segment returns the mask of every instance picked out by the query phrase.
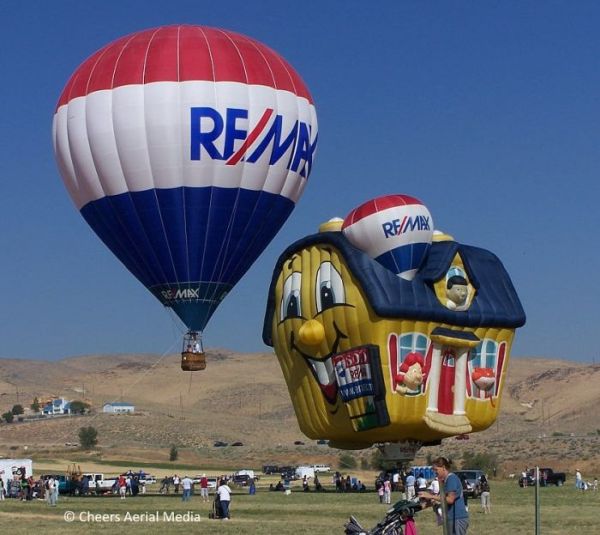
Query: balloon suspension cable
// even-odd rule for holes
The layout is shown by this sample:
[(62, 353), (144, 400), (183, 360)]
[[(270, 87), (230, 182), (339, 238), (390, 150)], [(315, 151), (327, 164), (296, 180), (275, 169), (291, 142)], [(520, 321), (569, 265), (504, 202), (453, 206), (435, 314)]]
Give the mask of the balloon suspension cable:
[[(157, 360), (153, 363), (144, 371), (137, 374), (137, 378), (132, 383), (128, 383), (128, 390), (130, 391), (144, 379), (144, 377), (160, 364), (165, 357), (171, 354), (174, 350), (178, 341), (176, 337), (168, 348), (161, 354)], [(110, 404), (123, 400), (123, 395), (121, 392), (121, 395), (108, 402)], [(88, 422), (89, 426), (102, 413), (97, 413), (92, 416)], [(68, 437), (68, 433), (66, 431), (63, 436), (65, 439)]]

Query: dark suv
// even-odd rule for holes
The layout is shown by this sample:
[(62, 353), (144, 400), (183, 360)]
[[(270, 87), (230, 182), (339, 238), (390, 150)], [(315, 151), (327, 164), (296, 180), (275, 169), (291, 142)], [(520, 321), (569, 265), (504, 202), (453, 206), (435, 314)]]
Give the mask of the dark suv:
[(295, 480), (296, 478), (296, 468), (292, 466), (283, 466), (279, 468), (281, 475), (283, 479)]
[(453, 472), (462, 480), (463, 486), (463, 490), (466, 496), (469, 496), (474, 498), (478, 497), (481, 493), (480, 484), (480, 480), (481, 476), (486, 474), (481, 470), (458, 470)]
[(231, 480), (232, 484), (233, 483), (240, 486), (248, 486), (250, 481), (250, 476), (246, 474), (234, 474)]
[(266, 474), (275, 474), (280, 472), (279, 466), (275, 465), (264, 465), (262, 469), (263, 473)]

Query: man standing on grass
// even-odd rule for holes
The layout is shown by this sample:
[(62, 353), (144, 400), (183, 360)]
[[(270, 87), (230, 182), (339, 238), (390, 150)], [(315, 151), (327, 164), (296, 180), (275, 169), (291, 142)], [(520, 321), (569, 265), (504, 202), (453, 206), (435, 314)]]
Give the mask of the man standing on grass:
[(47, 481), (48, 501), (49, 505), (54, 507), (57, 503), (58, 495), (58, 482), (55, 478), (51, 476)]
[(182, 499), (182, 501), (188, 501), (190, 500), (193, 481), (186, 475), (182, 480), (181, 482), (183, 490)]
[(221, 508), (222, 516), (222, 520), (229, 520), (229, 509), (231, 498), (231, 488), (227, 485), (225, 480), (223, 478), (220, 482), (216, 492), (219, 498)]
[(405, 483), (406, 491), (406, 499), (409, 500), (413, 500), (415, 497), (415, 486), (416, 480), (412, 470), (411, 470), (407, 476), (406, 479)]

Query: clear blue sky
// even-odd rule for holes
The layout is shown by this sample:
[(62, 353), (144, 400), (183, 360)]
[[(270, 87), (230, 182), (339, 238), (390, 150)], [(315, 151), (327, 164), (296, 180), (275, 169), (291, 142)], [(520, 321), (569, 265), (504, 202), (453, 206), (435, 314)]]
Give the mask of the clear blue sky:
[(282, 54), (301, 74), (314, 96), (319, 119), (319, 147), (310, 181), (296, 210), (270, 246), (221, 305), (205, 332), (206, 345), (241, 351), (263, 351), (261, 328), (269, 282), (276, 259), (288, 244), (317, 230), (318, 224), (334, 216), (342, 217), (364, 201), (383, 194), (404, 193), (418, 197), (429, 207), (437, 227), (464, 243), (485, 247), (498, 254), (511, 274), (528, 316), (527, 325), (518, 331), (512, 355), (558, 357), (584, 361), (600, 360), (597, 338), (600, 303), (598, 230), (600, 226), (600, 97), (600, 3), (590, 1), (564, 2), (305, 1), (300, 2), (231, 0), (223, 2), (196, 0), (53, 1), (3, 2), (0, 41), (2, 124), (0, 131), (1, 218), (0, 233), (0, 357), (52, 359), (82, 354), (177, 351), (182, 326), (132, 277), (93, 234), (73, 206), (59, 176), (52, 151), (51, 126), (55, 103), (70, 74), (88, 56), (115, 38), (146, 28), (173, 23), (205, 24), (234, 30), (258, 39)]

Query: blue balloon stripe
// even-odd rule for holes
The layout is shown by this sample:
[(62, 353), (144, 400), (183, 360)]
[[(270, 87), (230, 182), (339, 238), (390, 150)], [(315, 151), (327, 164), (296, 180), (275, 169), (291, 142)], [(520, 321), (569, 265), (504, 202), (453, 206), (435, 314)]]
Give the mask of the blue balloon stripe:
[(161, 207), (157, 198), (156, 190), (145, 190), (147, 191), (122, 194), (131, 196), (136, 209), (136, 214), (147, 238), (150, 249), (141, 251), (145, 259), (155, 255), (166, 282), (176, 282), (178, 279), (170, 250), (170, 245), (167, 238), (163, 224), (165, 217), (161, 211)]
[[(391, 250), (375, 258), (377, 261), (388, 269), (397, 274), (410, 270), (418, 268), (430, 245), (427, 243), (414, 243), (401, 246)], [(414, 259), (419, 259), (418, 263)]]
[(294, 208), (294, 204), (290, 202), (285, 203), (279, 202), (279, 197), (263, 192), (258, 198), (255, 206), (246, 224), (247, 234), (251, 228), (252, 239), (248, 240), (240, 241), (237, 248), (232, 252), (231, 259), (243, 259), (235, 265), (231, 265), (226, 268), (229, 273), (230, 280), (239, 280), (251, 265), (242, 260), (250, 257), (250, 250), (258, 257), (270, 242), (273, 236), (272, 221), (278, 221), (280, 226), (286, 221)]
[(182, 275), (184, 281), (189, 280), (188, 259), (187, 248), (185, 211), (184, 210), (184, 197), (183, 188), (177, 189), (156, 189), (156, 201), (160, 215), (160, 222), (163, 229), (163, 235), (166, 240), (167, 246), (165, 253), (169, 255), (173, 269), (178, 281)]
[(194, 273), (194, 266), (201, 266), (207, 239), (206, 235), (210, 213), (209, 209), (211, 197), (212, 188), (185, 188), (185, 200), (186, 228), (188, 244), (187, 251), (188, 261), (190, 268), (190, 278), (198, 280), (200, 277), (198, 273)]
[(213, 188), (210, 205), (210, 212), (207, 224), (207, 236), (199, 280), (216, 281), (222, 280), (222, 266), (224, 262), (228, 243), (235, 231), (234, 224), (234, 218), (237, 210), (243, 210), (243, 205), (238, 202), (239, 189)]
[(294, 203), (285, 197), (267, 192), (227, 188), (208, 187), (204, 188), (178, 188), (132, 192), (100, 199), (87, 204), (80, 212), (102, 240), (130, 271), (166, 305), (172, 307), (188, 327), (200, 330), (199, 324), (204, 326), (224, 296), (245, 273), (272, 239), (293, 209)]
[[(145, 258), (137, 245), (143, 243), (146, 238), (139, 226), (131, 223), (138, 220), (130, 214), (135, 211), (132, 200), (123, 195), (123, 198), (106, 197), (93, 203), (88, 203), (81, 211), (82, 216), (99, 237), (120, 260), (130, 272), (134, 273), (141, 282), (152, 281), (157, 284), (166, 279), (156, 278), (160, 272), (159, 265), (153, 258)], [(144, 250), (148, 248), (146, 246), (140, 249)]]

